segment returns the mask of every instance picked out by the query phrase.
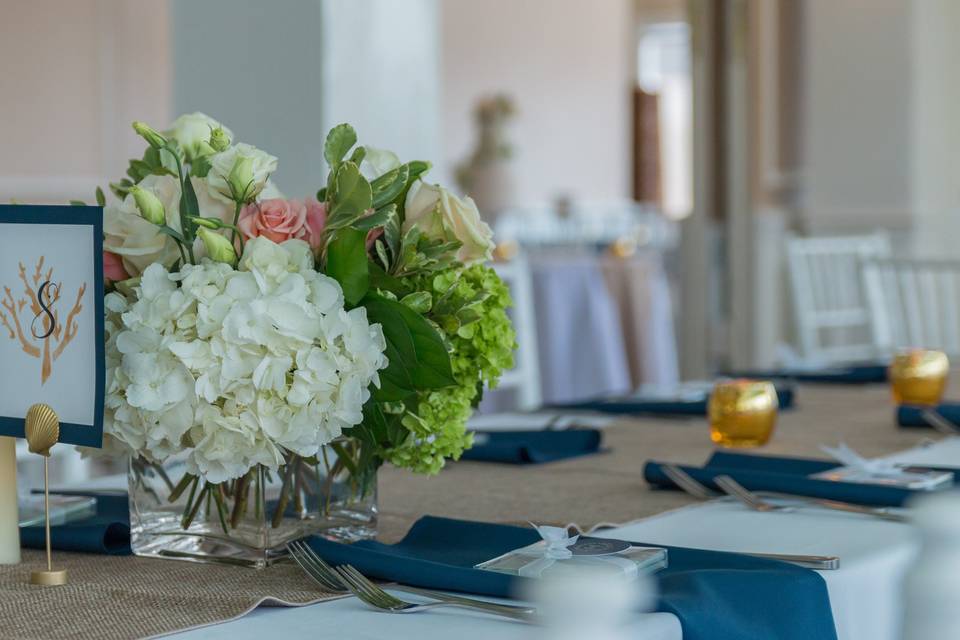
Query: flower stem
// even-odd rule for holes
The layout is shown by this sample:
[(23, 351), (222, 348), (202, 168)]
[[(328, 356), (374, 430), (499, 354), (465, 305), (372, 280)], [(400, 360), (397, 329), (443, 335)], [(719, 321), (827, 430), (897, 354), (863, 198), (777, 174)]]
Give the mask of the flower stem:
[[(177, 501), (182, 494), (191, 483), (196, 480), (196, 476), (187, 473), (183, 477), (176, 486), (172, 488), (171, 492), (168, 498), (168, 502), (173, 503)], [(169, 483), (169, 478), (167, 478), (167, 482)]]
[[(231, 231), (231, 243), (234, 244), (236, 243), (237, 226), (238, 224), (240, 212), (242, 208), (241, 204), (239, 201), (235, 203), (235, 209), (233, 221), (233, 225)], [(242, 237), (241, 239), (241, 252), (242, 250)]]
[(273, 528), (278, 528), (282, 522), (290, 497), (290, 484), (291, 478), (298, 460), (298, 456), (292, 455), (288, 461), (284, 473), (279, 500), (274, 512), (271, 523)]
[(240, 519), (246, 511), (247, 505), (247, 498), (249, 487), (251, 474), (256, 473), (256, 467), (235, 482), (234, 497), (234, 505), (230, 522), (232, 527), (236, 528), (239, 524)]
[(204, 485), (196, 499), (193, 506), (185, 515), (181, 523), (181, 528), (185, 530), (189, 528), (196, 516), (203, 503), (205, 495), (209, 492), (209, 485)]
[(223, 485), (211, 485), (210, 494), (213, 496), (222, 529), (224, 533), (229, 533), (229, 527), (227, 523), (227, 512), (223, 495)]

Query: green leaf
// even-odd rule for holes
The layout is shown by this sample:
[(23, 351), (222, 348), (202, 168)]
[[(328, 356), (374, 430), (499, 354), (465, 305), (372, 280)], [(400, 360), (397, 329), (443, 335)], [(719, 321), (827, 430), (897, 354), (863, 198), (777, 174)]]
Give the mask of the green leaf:
[(373, 206), (378, 209), (389, 203), (394, 201), (407, 185), (409, 174), (409, 165), (405, 164), (385, 173), (374, 180), (371, 184), (373, 202)]
[[(381, 239), (377, 239), (374, 244), (376, 254), (384, 268), (385, 269), (389, 269), (390, 265), (390, 261), (387, 252), (386, 246)], [(378, 268), (379, 270), (379, 265), (374, 265)], [(384, 274), (386, 276), (385, 271)]]
[(455, 384), (449, 354), (443, 341), (436, 329), (421, 315), (403, 304), (386, 299), (380, 296), (370, 295), (364, 301), (369, 321), (381, 324), (387, 343), (388, 368), (381, 374), (382, 379), (388, 377), (399, 386), (406, 386), (418, 390), (438, 389)]
[(391, 203), (385, 207), (376, 211), (371, 215), (362, 217), (353, 224), (353, 228), (367, 231), (384, 225), (392, 217), (396, 217), (396, 205)]
[(183, 185), (180, 203), (181, 228), (182, 228), (184, 237), (190, 241), (195, 237), (195, 224), (191, 219), (200, 216), (197, 197), (191, 180), (189, 176), (185, 176), (183, 180)]
[(420, 314), (425, 314), (430, 311), (432, 304), (432, 296), (430, 292), (426, 291), (416, 291), (401, 298), (400, 303)]
[[(396, 293), (404, 290), (406, 285), (403, 280), (389, 275), (376, 263), (369, 263), (370, 283), (371, 288), (379, 289), (389, 291)], [(384, 245), (378, 239), (376, 246), (381, 247)]]
[(407, 194), (414, 182), (430, 169), (432, 165), (428, 162), (424, 161), (412, 161), (405, 164), (408, 168), (408, 176), (406, 185), (395, 200), (401, 208), (401, 223), (406, 212), (403, 208)]
[(72, 206), (86, 206), (86, 202), (79, 200), (70, 200), (69, 203)]
[(165, 225), (161, 225), (163, 226), (158, 226), (158, 230), (166, 235), (167, 235), (182, 243), (185, 243), (185, 240), (182, 234), (171, 227)]
[(384, 238), (386, 245), (389, 249), (392, 256), (397, 257), (400, 251), (401, 231), (400, 215), (395, 215), (386, 221), (384, 225)]
[(327, 253), (326, 274), (335, 279), (341, 284), (346, 302), (350, 305), (356, 305), (366, 295), (369, 285), (368, 260), (365, 245), (366, 232), (351, 228), (345, 228), (336, 232), (328, 246)]
[(356, 147), (351, 155), (350, 160), (359, 166), (365, 157), (367, 152), (365, 147), (361, 146)]
[(370, 185), (360, 173), (356, 164), (347, 161), (340, 164), (337, 170), (332, 198), (332, 203), (327, 221), (327, 229), (332, 230), (351, 225), (367, 210), (371, 207), (372, 198)]
[(327, 189), (325, 186), (317, 191), (316, 198), (321, 203), (326, 201)]
[(332, 128), (328, 134), (324, 147), (324, 157), (331, 171), (335, 171), (340, 165), (342, 160), (349, 150), (356, 144), (357, 140), (356, 132), (349, 124), (343, 123)]
[(191, 168), (190, 175), (202, 178), (208, 177), (207, 176), (212, 167), (209, 156), (199, 156), (194, 158), (191, 164)]
[(98, 205), (102, 207), (106, 205), (106, 200), (105, 195), (101, 187), (97, 186), (95, 192), (95, 198)]

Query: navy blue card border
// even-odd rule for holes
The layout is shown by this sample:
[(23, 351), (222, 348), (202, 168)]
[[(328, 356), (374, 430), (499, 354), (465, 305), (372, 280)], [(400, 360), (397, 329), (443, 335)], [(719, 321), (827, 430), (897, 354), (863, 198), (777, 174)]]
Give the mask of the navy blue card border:
[[(104, 411), (105, 365), (104, 320), (104, 287), (102, 261), (103, 241), (103, 208), (98, 206), (48, 205), (0, 205), (0, 223), (11, 224), (33, 224), (78, 225), (91, 227), (94, 253), (94, 286), (91, 293), (94, 301), (95, 334), (100, 337), (96, 345), (96, 371), (94, 425), (60, 422), (60, 442), (98, 448), (102, 446)], [(19, 437), (24, 437), (24, 417), (0, 416), (0, 435)], [(48, 403), (56, 410), (55, 398)]]

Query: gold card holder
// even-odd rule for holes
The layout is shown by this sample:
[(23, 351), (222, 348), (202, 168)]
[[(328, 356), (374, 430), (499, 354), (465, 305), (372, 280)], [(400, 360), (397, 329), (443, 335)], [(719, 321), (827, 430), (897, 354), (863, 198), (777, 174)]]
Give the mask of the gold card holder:
[(29, 451), (44, 456), (44, 505), (45, 519), (46, 569), (31, 572), (31, 583), (36, 585), (53, 586), (67, 584), (67, 570), (53, 568), (51, 547), (49, 499), (49, 465), (50, 449), (58, 442), (60, 435), (60, 424), (58, 414), (47, 404), (34, 404), (28, 410), (25, 422), (25, 434)]

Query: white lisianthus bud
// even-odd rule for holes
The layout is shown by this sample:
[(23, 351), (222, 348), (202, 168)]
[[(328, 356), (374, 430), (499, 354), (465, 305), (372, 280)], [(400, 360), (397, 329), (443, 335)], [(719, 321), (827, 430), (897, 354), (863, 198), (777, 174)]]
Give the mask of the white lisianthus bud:
[(231, 141), (229, 133), (221, 126), (211, 130), (209, 141), (210, 147), (216, 152), (221, 152), (226, 150), (230, 145)]
[(230, 240), (219, 234), (204, 227), (198, 228), (198, 235), (202, 241), (206, 250), (208, 256), (212, 261), (233, 265), (237, 264), (237, 255), (233, 245)]
[(277, 169), (277, 158), (248, 144), (238, 143), (208, 158), (211, 166), (207, 179), (212, 193), (229, 202), (237, 202), (245, 204), (255, 200), (264, 189), (270, 175)]
[(167, 143), (165, 138), (159, 133), (148, 125), (139, 121), (135, 121), (132, 125), (136, 133), (142, 137), (153, 147), (157, 149), (160, 149), (165, 147)]
[(203, 113), (197, 112), (179, 116), (172, 124), (169, 130), (165, 132), (166, 136), (175, 140), (183, 151), (187, 159), (191, 162), (197, 158), (212, 153), (211, 148), (215, 151), (223, 151), (209, 144), (211, 132), (220, 128), (228, 138), (233, 134), (219, 122)]
[(161, 226), (165, 225), (166, 221), (166, 214), (163, 205), (159, 199), (152, 191), (133, 185), (128, 192), (132, 195), (141, 215), (144, 219), (156, 225)]
[(253, 199), (253, 195), (248, 193), (254, 190), (253, 169), (253, 160), (251, 157), (239, 155), (235, 160), (234, 164), (228, 176), (227, 181), (231, 191), (236, 201), (245, 203)]

